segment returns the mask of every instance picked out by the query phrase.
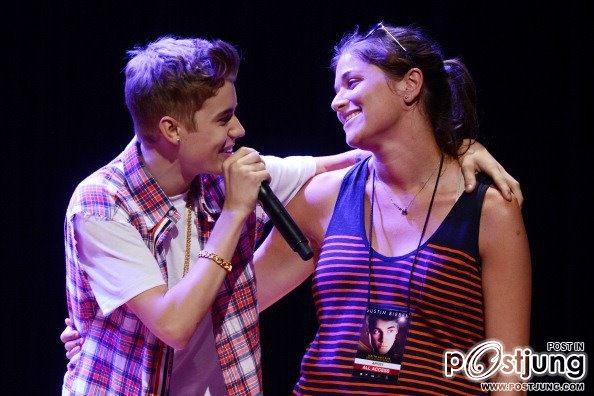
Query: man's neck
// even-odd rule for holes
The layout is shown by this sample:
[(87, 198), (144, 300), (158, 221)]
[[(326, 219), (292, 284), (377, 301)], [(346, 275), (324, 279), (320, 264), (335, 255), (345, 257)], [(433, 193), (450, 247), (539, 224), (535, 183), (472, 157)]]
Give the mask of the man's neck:
[(141, 141), (140, 148), (142, 158), (147, 169), (167, 196), (173, 196), (181, 194), (188, 190), (191, 180), (186, 180), (183, 176), (179, 163), (175, 155), (157, 147), (158, 143), (154, 144), (147, 144)]

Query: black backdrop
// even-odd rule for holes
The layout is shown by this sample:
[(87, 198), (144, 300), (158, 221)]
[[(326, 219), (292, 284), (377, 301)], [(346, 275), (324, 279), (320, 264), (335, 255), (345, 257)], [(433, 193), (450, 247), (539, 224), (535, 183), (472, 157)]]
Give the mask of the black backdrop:
[[(123, 102), (123, 70), (126, 49), (164, 35), (219, 37), (239, 46), (244, 58), (237, 84), (240, 105), (238, 113), (248, 133), (242, 142), (263, 152), (281, 155), (310, 153), (317, 155), (335, 153), (345, 149), (342, 132), (329, 104), (333, 95), (332, 75), (328, 67), (332, 45), (347, 31), (359, 23), (364, 30), (381, 19), (396, 24), (418, 23), (442, 43), (448, 56), (462, 56), (476, 79), (479, 91), (482, 141), (521, 183), (526, 198), (524, 213), (531, 244), (534, 273), (532, 340), (535, 351), (544, 351), (546, 341), (586, 341), (591, 313), (588, 289), (590, 284), (586, 220), (591, 217), (583, 187), (592, 181), (586, 142), (586, 81), (589, 70), (584, 58), (590, 44), (583, 36), (586, 31), (585, 2), (564, 1), (552, 6), (514, 2), (362, 2), (258, 4), (247, 2), (88, 2), (68, 1), (57, 4), (22, 3), (3, 10), (3, 58), (9, 69), (3, 76), (5, 153), (2, 157), (3, 201), (2, 350), (3, 393), (46, 394), (58, 393), (66, 363), (58, 337), (66, 314), (62, 226), (65, 207), (72, 190), (82, 178), (115, 156), (132, 136), (130, 122)], [(297, 377), (300, 358), (316, 327), (307, 283), (261, 316), (265, 389), (269, 395), (287, 395)]]

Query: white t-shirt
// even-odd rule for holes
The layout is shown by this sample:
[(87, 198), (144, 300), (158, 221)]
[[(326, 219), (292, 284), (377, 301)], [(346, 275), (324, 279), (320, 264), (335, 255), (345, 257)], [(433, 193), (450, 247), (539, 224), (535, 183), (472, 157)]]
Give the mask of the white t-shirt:
[[(116, 212), (110, 221), (90, 216), (85, 218), (78, 216), (75, 220), (75, 227), (79, 260), (89, 277), (91, 287), (103, 315), (107, 315), (117, 308), (144, 291), (164, 284), (157, 262), (144, 243), (137, 229), (126, 221), (125, 214)], [(170, 388), (170, 395), (227, 395), (215, 347), (210, 310), (198, 325), (186, 348), (175, 351)], [(282, 159), (277, 157), (262, 156), (271, 177), (270, 186), (282, 203), (286, 204), (315, 172), (315, 162), (311, 156), (295, 156)], [(183, 218), (170, 231), (171, 237), (165, 244), (169, 287), (173, 287), (182, 278), (185, 247), (185, 238), (186, 194), (169, 198)], [(198, 244), (197, 228), (192, 226), (192, 237), (190, 265), (197, 261), (197, 254), (203, 248)]]

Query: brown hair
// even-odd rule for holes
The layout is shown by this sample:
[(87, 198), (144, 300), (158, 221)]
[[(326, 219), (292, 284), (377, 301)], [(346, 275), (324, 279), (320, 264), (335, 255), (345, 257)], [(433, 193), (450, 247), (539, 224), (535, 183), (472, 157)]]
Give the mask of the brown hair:
[(188, 39), (181, 39), (169, 36), (165, 36), (143, 47), (137, 47), (127, 53), (130, 57), (125, 69), (125, 101), (132, 118), (136, 134), (140, 137), (155, 142), (157, 131), (156, 124), (162, 116), (167, 115), (177, 118), (188, 125), (192, 125), (193, 114), (201, 107), (205, 100), (215, 95), (218, 89), (223, 86), (226, 80), (234, 81), (237, 75), (240, 59), (237, 51), (232, 45), (220, 40), (210, 41), (196, 38)]
[(399, 80), (413, 67), (419, 68), (424, 76), (424, 84), (419, 97), (426, 115), (433, 126), (436, 140), (442, 152), (454, 157), (458, 157), (458, 151), (464, 138), (474, 138), (478, 130), (478, 120), (476, 108), (476, 93), (474, 83), (465, 65), (458, 59), (445, 60), (440, 46), (429, 38), (419, 29), (411, 27), (394, 27), (384, 24), (385, 29), (389, 31), (392, 37), (380, 28), (362, 37), (357, 30), (345, 36), (334, 48), (334, 54), (331, 66), (334, 71), (341, 55), (348, 52), (366, 62), (382, 69), (390, 78)]

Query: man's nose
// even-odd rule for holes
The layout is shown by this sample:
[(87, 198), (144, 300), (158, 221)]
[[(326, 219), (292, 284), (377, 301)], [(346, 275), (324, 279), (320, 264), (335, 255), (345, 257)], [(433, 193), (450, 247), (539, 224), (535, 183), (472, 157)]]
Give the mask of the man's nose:
[(241, 123), (237, 117), (233, 117), (235, 118), (234, 123), (232, 127), (229, 131), (229, 136), (235, 139), (242, 138), (245, 134), (245, 130)]

